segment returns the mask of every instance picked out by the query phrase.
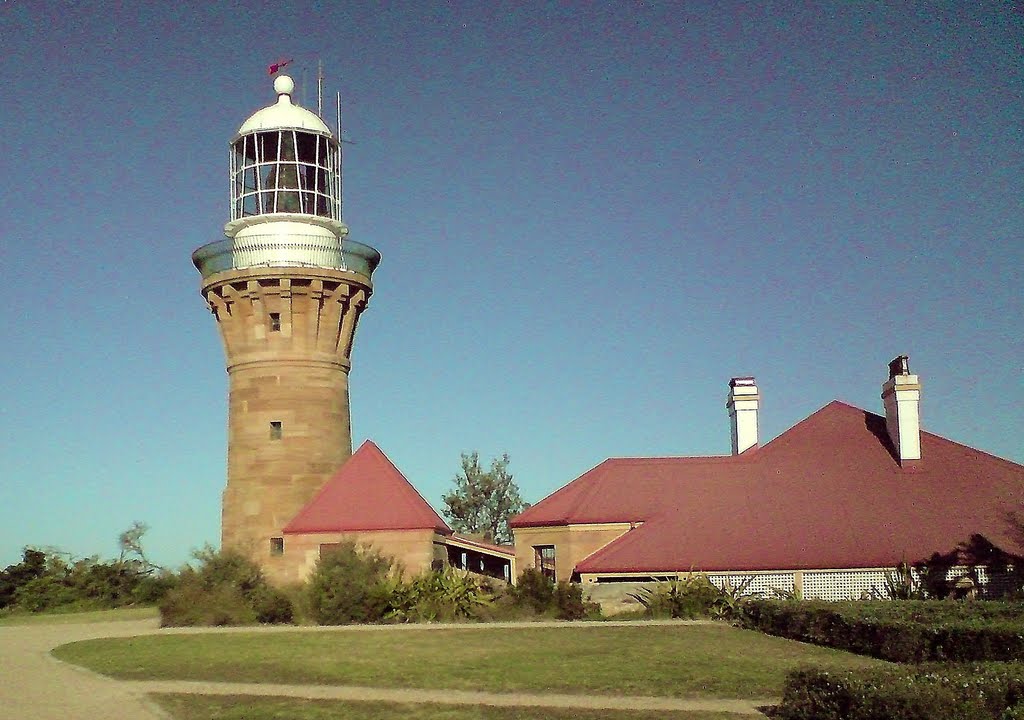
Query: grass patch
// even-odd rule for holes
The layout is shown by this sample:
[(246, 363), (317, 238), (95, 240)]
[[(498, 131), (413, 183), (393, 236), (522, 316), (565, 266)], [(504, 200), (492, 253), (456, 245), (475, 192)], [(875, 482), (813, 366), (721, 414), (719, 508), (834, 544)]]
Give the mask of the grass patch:
[(625, 695), (754, 698), (780, 695), (787, 672), (801, 665), (838, 669), (881, 666), (881, 661), (720, 625), (616, 626), (417, 629), (388, 628), (334, 632), (214, 633), (91, 640), (64, 645), (53, 652), (59, 658), (117, 678), (352, 685), (378, 687), (443, 688), (497, 692), (519, 691)]
[[(154, 695), (156, 702), (176, 720), (336, 720), (341, 717), (347, 720), (639, 720), (652, 716), (649, 711), (635, 711), (513, 707), (466, 706), (381, 702), (304, 700), (292, 698), (259, 698), (240, 696), (165, 695)], [(736, 715), (725, 713), (701, 713), (657, 711), (658, 720), (735, 720)]]
[(133, 607), (104, 610), (82, 611), (72, 612), (60, 611), (37, 613), (15, 613), (8, 615), (0, 615), (0, 626), (11, 626), (45, 624), (70, 624), (157, 619), (159, 615), (157, 607)]

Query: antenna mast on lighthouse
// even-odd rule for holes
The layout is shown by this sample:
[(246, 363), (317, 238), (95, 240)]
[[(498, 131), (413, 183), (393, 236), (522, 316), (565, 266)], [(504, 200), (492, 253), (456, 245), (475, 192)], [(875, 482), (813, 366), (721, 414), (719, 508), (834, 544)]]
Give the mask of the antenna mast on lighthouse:
[(341, 211), (344, 204), (343, 195), (344, 197), (345, 177), (342, 162), (342, 153), (341, 146), (342, 142), (341, 135), (341, 89), (338, 92), (338, 218), (343, 217)]
[(323, 74), (322, 60), (318, 58), (318, 67), (317, 88), (318, 92), (317, 105), (317, 115), (322, 118), (322, 96)]

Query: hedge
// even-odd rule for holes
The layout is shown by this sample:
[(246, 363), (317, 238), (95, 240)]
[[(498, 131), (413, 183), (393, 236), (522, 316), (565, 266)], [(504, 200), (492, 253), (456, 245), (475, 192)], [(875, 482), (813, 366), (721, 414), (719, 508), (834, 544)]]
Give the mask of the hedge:
[(832, 672), (815, 669), (803, 669), (790, 673), (784, 692), (783, 700), (773, 716), (785, 720), (1016, 720), (1024, 717), (1024, 666), (1015, 662), (969, 665), (923, 665), (910, 667)]
[(1021, 603), (980, 602), (956, 603), (946, 601), (870, 603), (840, 603), (755, 600), (748, 603), (743, 621), (746, 626), (770, 634), (845, 650), (895, 662), (968, 662), (1024, 660), (1024, 622)]

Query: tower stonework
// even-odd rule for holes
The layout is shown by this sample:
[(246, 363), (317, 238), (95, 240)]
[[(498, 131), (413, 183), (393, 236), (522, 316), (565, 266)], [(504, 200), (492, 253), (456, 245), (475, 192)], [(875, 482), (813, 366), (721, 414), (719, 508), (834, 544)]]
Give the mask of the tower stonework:
[(224, 348), (229, 379), (227, 484), (223, 494), (222, 548), (241, 551), (258, 562), (271, 579), (282, 583), (295, 575), (287, 565), (282, 529), (352, 454), (348, 386), (351, 353), (357, 322), (372, 292), (371, 276), (381, 256), (372, 248), (347, 239), (348, 229), (341, 221), (341, 152), (337, 137), (316, 114), (291, 103), (292, 81), (283, 75), (275, 81), (278, 103), (255, 113), (231, 142), (232, 208), (225, 239), (199, 248), (192, 257), (202, 276), (202, 294), (217, 323)]

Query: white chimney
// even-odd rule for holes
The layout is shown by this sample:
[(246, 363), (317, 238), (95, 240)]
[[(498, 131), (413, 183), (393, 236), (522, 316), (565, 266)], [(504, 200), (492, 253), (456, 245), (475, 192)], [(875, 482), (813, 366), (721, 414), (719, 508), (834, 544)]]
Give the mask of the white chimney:
[(917, 375), (910, 374), (908, 356), (902, 354), (889, 363), (889, 380), (883, 384), (881, 397), (884, 404), (887, 430), (900, 463), (921, 459), (920, 424), (920, 394), (921, 386)]
[(729, 412), (731, 427), (732, 455), (737, 455), (753, 447), (758, 445), (758, 418), (759, 396), (755, 378), (751, 377), (736, 377), (731, 379), (729, 384), (730, 390), (727, 400), (726, 407)]

